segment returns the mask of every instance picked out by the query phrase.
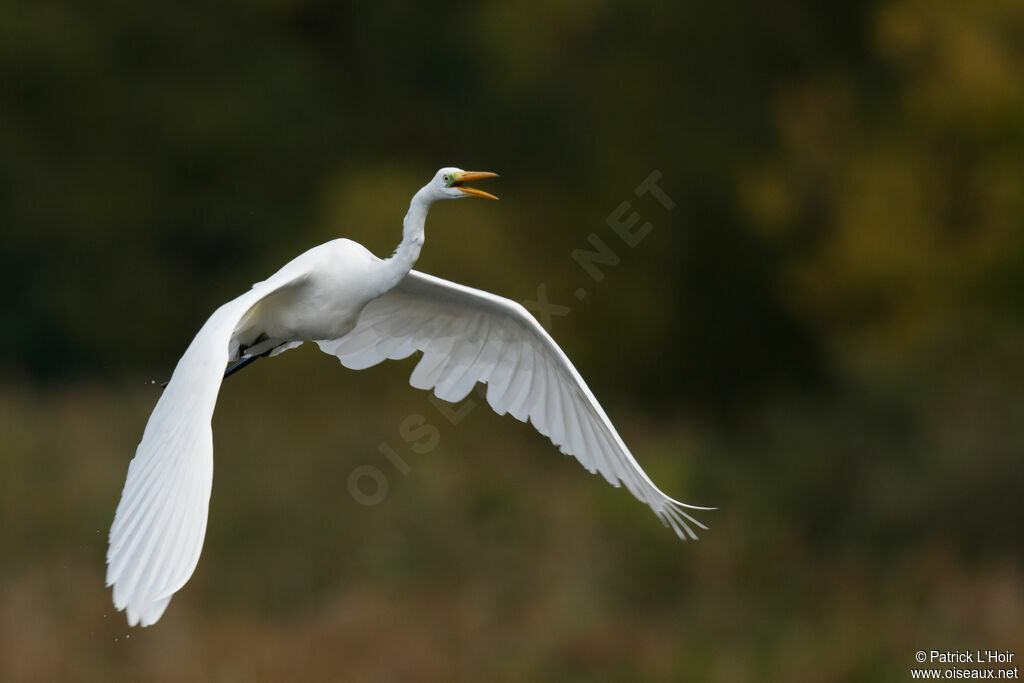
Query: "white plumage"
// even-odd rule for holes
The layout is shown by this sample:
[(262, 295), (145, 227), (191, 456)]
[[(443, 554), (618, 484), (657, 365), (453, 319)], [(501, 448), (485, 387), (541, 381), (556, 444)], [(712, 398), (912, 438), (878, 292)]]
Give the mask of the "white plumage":
[(364, 369), (388, 359), (401, 359), (421, 350), (423, 355), (409, 379), (413, 387), (431, 390), (442, 400), (461, 401), (479, 381), (487, 384), (487, 401), (496, 412), (530, 422), (558, 447), (615, 486), (623, 484), (681, 538), (697, 538), (692, 527), (707, 528), (684, 510), (698, 508), (670, 498), (658, 489), (637, 463), (582, 378), (556, 343), (521, 305), (504, 298), (411, 270), (422, 248), (426, 214), (430, 204), (439, 199), (489, 195), (462, 183), (494, 175), (443, 168), (414, 196), (404, 222), (403, 239), (392, 258), (381, 260), (353, 241), (334, 240), (303, 253), (271, 277), (220, 308), (206, 322), (183, 355), (150, 418), (131, 464), (110, 534), (107, 577), (117, 608), (126, 610), (129, 624), (151, 625), (161, 617), (172, 595), (186, 583), (196, 567), (205, 534), (213, 468), (211, 418), (226, 364), (236, 359), (276, 354), (310, 340), (351, 369)]

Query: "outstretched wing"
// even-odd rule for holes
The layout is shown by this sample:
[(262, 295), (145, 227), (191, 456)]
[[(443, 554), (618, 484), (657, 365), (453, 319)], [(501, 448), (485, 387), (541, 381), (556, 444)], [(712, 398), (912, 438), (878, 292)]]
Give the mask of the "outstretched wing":
[(229, 353), (229, 345), (236, 325), (255, 304), (272, 294), (301, 283), (305, 274), (300, 268), (283, 270), (216, 310), (199, 331), (177, 365), (147, 423), (144, 434), (129, 467), (126, 481), (109, 536), (106, 583), (113, 586), (114, 604), (118, 610), (127, 610), (129, 625), (150, 625), (159, 619), (173, 594), (187, 582), (196, 567), (205, 535), (213, 469), (211, 419)]
[(672, 527), (680, 538), (697, 538), (691, 525), (707, 529), (684, 509), (706, 509), (676, 501), (659, 490), (632, 456), (589, 388), (563, 352), (525, 308), (510, 300), (412, 270), (395, 288), (366, 306), (354, 330), (340, 339), (316, 342), (322, 350), (338, 357), (347, 368), (364, 369), (388, 359), (402, 359), (419, 350), (424, 354), (409, 379), (413, 387), (433, 390), (439, 398), (453, 402), (462, 400), (479, 381), (487, 383), (487, 401), (499, 415), (508, 413), (520, 421), (529, 421), (564, 453), (573, 455), (592, 473), (599, 472), (615, 487), (622, 483), (638, 499), (648, 504), (665, 524)]

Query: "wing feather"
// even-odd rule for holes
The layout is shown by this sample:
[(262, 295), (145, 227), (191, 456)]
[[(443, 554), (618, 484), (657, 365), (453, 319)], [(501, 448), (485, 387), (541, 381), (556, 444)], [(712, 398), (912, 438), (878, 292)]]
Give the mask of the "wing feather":
[(537, 374), (538, 368), (542, 360), (536, 353), (536, 349), (527, 340), (520, 344), (520, 352), (523, 359), (524, 367), (522, 381), (512, 399), (518, 413), (517, 418), (525, 423), (530, 418), (527, 409), (531, 391), (536, 390), (538, 381)]
[(521, 363), (521, 369), (514, 377), (513, 383), (521, 378), (521, 383), (510, 392), (510, 399), (508, 413), (519, 421), (526, 422), (529, 418), (527, 403), (532, 389), (536, 383), (536, 367), (539, 360), (528, 343), (518, 344)]
[(692, 527), (707, 528), (687, 513), (686, 509), (709, 510), (672, 499), (656, 487), (631, 454), (585, 382), (556, 343), (521, 305), (503, 298), (412, 270), (394, 289), (367, 305), (354, 329), (342, 339), (318, 341), (320, 348), (351, 368), (368, 367), (385, 359), (404, 357), (419, 349), (423, 354), (410, 376), (411, 386), (432, 391), (441, 399), (455, 401), (463, 399), (478, 381), (487, 383), (487, 401), (498, 414), (509, 414), (521, 421), (528, 421), (564, 453), (574, 455), (587, 470), (600, 474), (614, 486), (624, 485), (637, 498), (649, 505), (659, 518), (681, 538), (697, 538)]
[(243, 295), (217, 309), (200, 330), (178, 363), (147, 424), (143, 437), (129, 466), (126, 481), (110, 532), (107, 559), (107, 585), (112, 587), (116, 609), (126, 610), (129, 624), (150, 625), (160, 618), (172, 595), (187, 581), (195, 569), (204, 540), (213, 472), (211, 419), (224, 370), (232, 349), (232, 336), (236, 326), (254, 305), (269, 295), (301, 283), (306, 273), (296, 269), (283, 269), (276, 276), (257, 284)]

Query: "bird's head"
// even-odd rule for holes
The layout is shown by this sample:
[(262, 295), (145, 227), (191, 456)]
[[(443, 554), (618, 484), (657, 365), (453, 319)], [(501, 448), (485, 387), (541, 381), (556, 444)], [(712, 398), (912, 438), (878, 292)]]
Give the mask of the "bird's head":
[(465, 186), (468, 182), (482, 179), (498, 177), (496, 173), (466, 171), (453, 167), (446, 167), (438, 170), (434, 178), (428, 186), (431, 190), (435, 199), (453, 199), (469, 197), (479, 197), (497, 200), (496, 196), (476, 188)]

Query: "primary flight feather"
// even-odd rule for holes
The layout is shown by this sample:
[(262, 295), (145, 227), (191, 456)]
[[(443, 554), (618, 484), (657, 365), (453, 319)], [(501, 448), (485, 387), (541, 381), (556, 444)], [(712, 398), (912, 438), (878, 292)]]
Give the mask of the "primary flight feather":
[(659, 490), (635, 460), (586, 384), (557, 344), (521, 305), (501, 297), (412, 270), (423, 245), (426, 214), (434, 201), (474, 196), (497, 199), (464, 183), (496, 175), (444, 167), (412, 197), (403, 225), (403, 240), (389, 259), (379, 259), (359, 244), (346, 239), (333, 240), (301, 254), (268, 279), (217, 309), (201, 328), (178, 363), (147, 424), (129, 470), (109, 537), (107, 578), (117, 610), (126, 610), (129, 624), (147, 626), (159, 620), (173, 594), (187, 582), (196, 567), (205, 535), (213, 468), (211, 419), (222, 378), (255, 360), (311, 341), (352, 369), (364, 369), (388, 359), (399, 359), (423, 352), (409, 383), (449, 401), (461, 401), (479, 381), (487, 384), (486, 400), (498, 414), (508, 413), (522, 421), (529, 421), (565, 453), (575, 456), (591, 473), (599, 473), (614, 486), (624, 485), (682, 539), (696, 538), (693, 527), (707, 528), (685, 511), (702, 508), (676, 501)]

